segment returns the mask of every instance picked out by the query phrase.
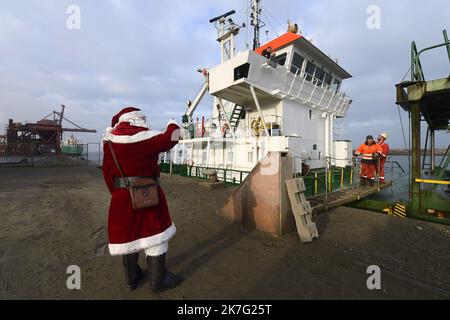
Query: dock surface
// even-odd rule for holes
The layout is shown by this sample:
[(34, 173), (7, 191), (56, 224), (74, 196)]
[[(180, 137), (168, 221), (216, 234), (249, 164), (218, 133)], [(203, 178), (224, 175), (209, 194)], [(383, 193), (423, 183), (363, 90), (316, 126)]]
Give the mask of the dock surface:
[[(245, 230), (236, 225), (231, 225), (215, 213), (235, 188), (205, 190), (193, 179), (176, 176), (171, 180), (164, 174), (161, 180), (178, 233), (169, 245), (168, 268), (186, 278), (181, 287), (159, 294), (151, 294), (145, 281), (133, 293), (125, 289), (121, 258), (109, 256), (107, 248), (107, 216), (110, 195), (103, 182), (100, 170), (94, 167), (55, 167), (51, 168), (0, 168), (0, 299), (329, 299), (419, 299), (450, 299), (450, 278), (449, 267), (450, 227), (425, 222), (403, 219), (356, 209), (340, 207), (319, 215), (316, 221), (320, 237), (310, 244), (301, 244), (297, 234), (292, 233), (277, 241), (255, 230)], [(81, 269), (81, 290), (68, 290), (66, 285), (67, 275), (66, 270), (69, 265), (78, 265)], [(381, 269), (381, 290), (368, 290), (366, 284), (368, 276), (367, 267), (371, 265), (378, 265)], [(146, 270), (144, 257), (140, 255), (140, 264)]]

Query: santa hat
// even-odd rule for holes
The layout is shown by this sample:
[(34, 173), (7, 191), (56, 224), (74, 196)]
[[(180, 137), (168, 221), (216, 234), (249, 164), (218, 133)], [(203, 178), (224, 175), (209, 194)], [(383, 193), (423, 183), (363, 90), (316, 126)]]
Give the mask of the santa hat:
[[(160, 132), (152, 131), (147, 124), (145, 115), (140, 109), (133, 107), (128, 107), (123, 109), (113, 117), (111, 123), (111, 127), (106, 128), (103, 138), (104, 141), (112, 141), (116, 143), (132, 143), (142, 141), (150, 138), (156, 135), (160, 134)], [(114, 135), (113, 132), (120, 123), (125, 123), (125, 122), (129, 123), (132, 127), (140, 127), (142, 129), (129, 136), (125, 134)], [(174, 119), (171, 119), (167, 125), (168, 128), (171, 124), (178, 126)]]
[(123, 109), (112, 118), (111, 127), (114, 128), (118, 123), (126, 121), (130, 118), (134, 118), (137, 116), (144, 116), (140, 109), (133, 107), (127, 107)]

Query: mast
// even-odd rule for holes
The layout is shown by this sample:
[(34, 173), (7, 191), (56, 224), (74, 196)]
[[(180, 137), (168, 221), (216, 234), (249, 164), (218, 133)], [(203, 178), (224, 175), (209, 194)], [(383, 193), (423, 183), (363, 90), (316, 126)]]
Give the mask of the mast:
[(217, 39), (221, 46), (221, 61), (222, 63), (230, 59), (235, 56), (236, 46), (235, 40), (235, 36), (239, 33), (240, 28), (244, 27), (246, 25), (239, 26), (235, 24), (230, 16), (237, 12), (233, 10), (210, 20), (210, 23), (214, 23), (214, 25), (218, 33), (218, 39)]
[(252, 19), (251, 24), (254, 28), (253, 51), (254, 50), (256, 50), (259, 46), (260, 48), (260, 42), (259, 38), (260, 34), (260, 27), (261, 29), (259, 16), (261, 12), (260, 5), (259, 7), (260, 0), (252, 0), (253, 2), (252, 8), (253, 12), (251, 13), (251, 17)]

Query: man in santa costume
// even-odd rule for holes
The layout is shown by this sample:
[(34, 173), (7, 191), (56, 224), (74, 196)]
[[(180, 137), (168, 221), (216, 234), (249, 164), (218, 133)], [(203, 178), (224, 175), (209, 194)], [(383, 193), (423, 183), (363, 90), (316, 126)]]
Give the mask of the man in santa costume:
[(112, 156), (110, 149), (110, 143), (125, 177), (131, 180), (141, 177), (151, 177), (159, 181), (159, 174), (158, 157), (160, 153), (170, 150), (178, 143), (180, 127), (172, 120), (168, 124), (165, 132), (151, 131), (146, 122), (146, 118), (139, 108), (127, 107), (114, 116), (111, 123), (111, 127), (107, 128), (103, 139), (104, 143), (103, 175), (106, 184), (112, 196), (110, 204), (108, 222), (109, 251), (111, 255), (122, 255), (128, 289), (134, 290), (142, 277), (143, 272), (138, 263), (139, 251), (144, 250), (146, 254), (151, 290), (157, 292), (176, 287), (183, 280), (167, 270), (165, 265), (166, 255), (169, 240), (174, 236), (176, 229), (170, 217), (166, 199), (160, 186), (158, 184), (159, 204), (153, 207), (134, 210), (129, 192)]

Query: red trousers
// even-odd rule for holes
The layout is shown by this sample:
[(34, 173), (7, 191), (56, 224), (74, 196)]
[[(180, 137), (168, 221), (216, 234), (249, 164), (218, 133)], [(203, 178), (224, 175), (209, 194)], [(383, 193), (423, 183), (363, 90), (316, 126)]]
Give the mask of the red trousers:
[(379, 172), (380, 182), (384, 182), (385, 180), (385, 172), (384, 167), (386, 159), (387, 158), (381, 158), (380, 161)]
[(376, 164), (361, 162), (361, 178), (366, 178), (372, 180), (376, 179), (375, 178), (376, 168)]

